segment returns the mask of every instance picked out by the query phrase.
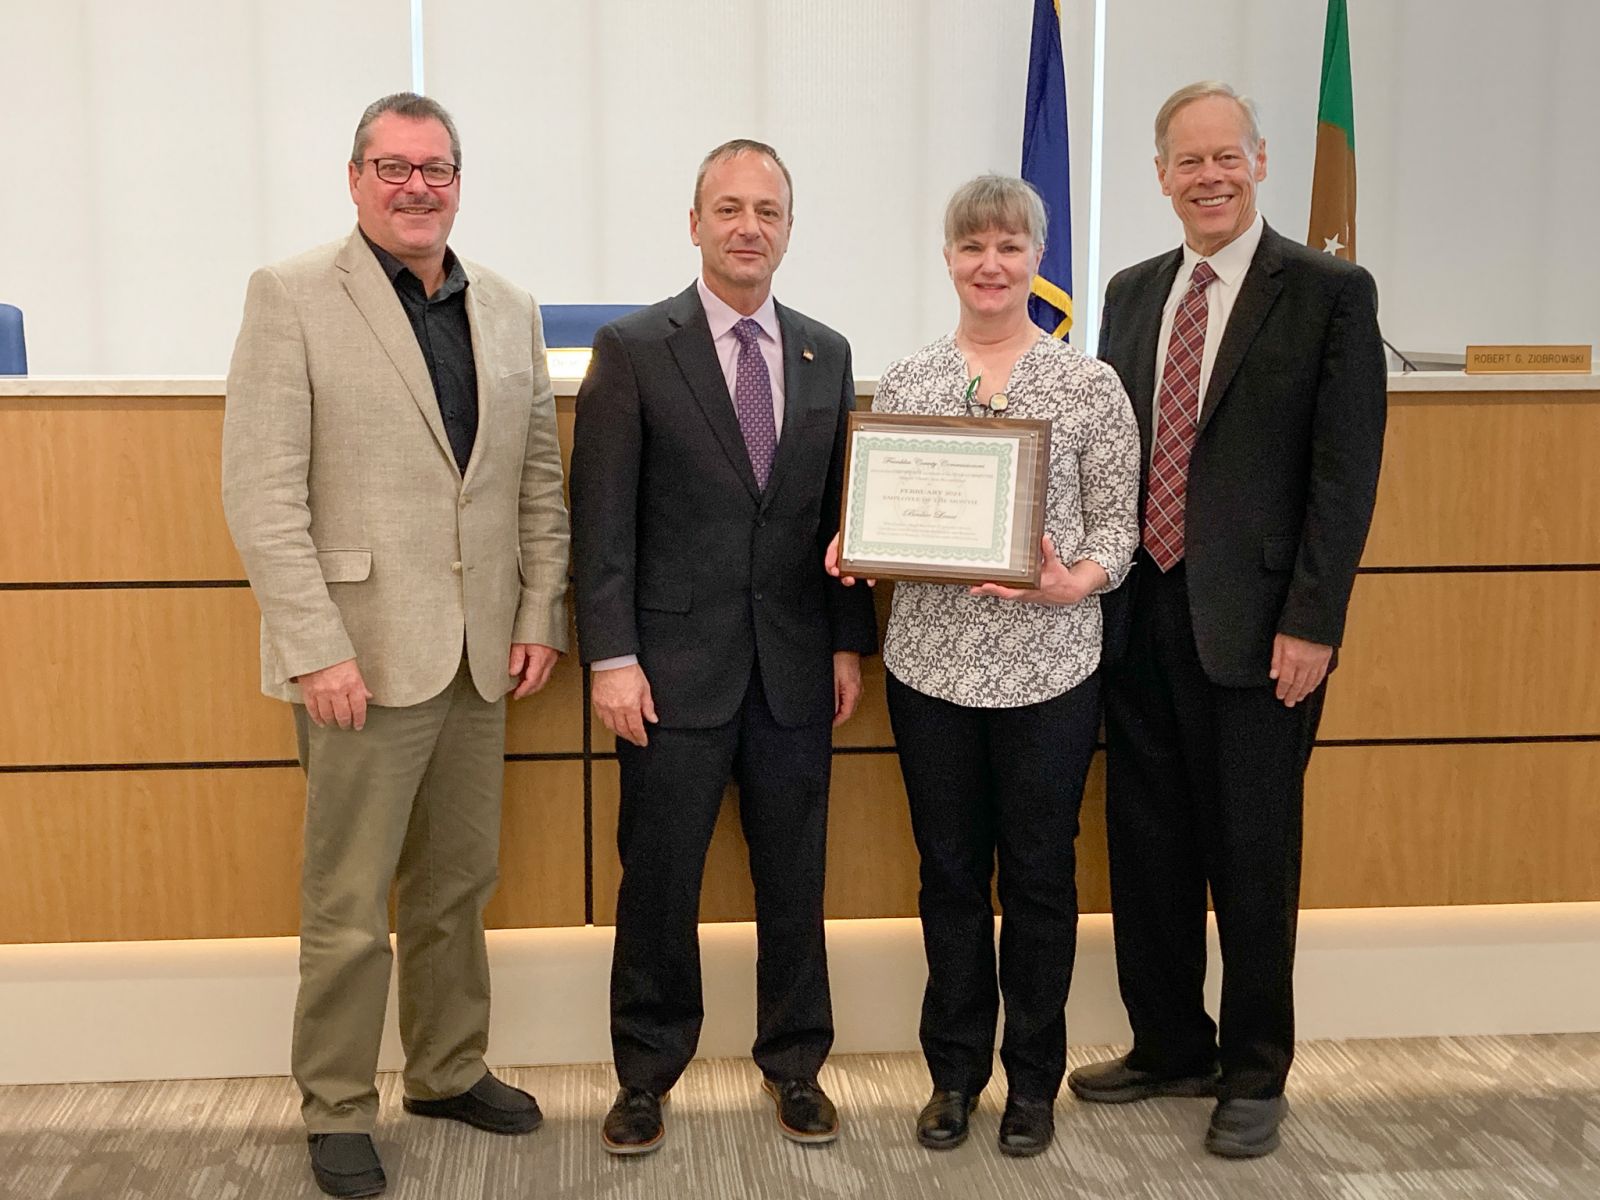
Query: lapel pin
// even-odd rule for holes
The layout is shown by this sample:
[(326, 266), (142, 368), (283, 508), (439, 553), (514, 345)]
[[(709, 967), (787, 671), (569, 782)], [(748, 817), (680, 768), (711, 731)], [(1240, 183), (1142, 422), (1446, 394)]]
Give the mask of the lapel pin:
[(801, 350), (801, 357), (806, 361), (813, 361), (815, 356), (813, 350), (808, 347)]

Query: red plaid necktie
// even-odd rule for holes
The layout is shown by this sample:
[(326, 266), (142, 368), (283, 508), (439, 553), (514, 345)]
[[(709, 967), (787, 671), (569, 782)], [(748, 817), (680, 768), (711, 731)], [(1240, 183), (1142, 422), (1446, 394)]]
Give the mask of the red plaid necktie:
[(1161, 571), (1167, 572), (1184, 557), (1187, 480), (1191, 455), (1197, 433), (1201, 370), (1208, 315), (1206, 288), (1217, 275), (1209, 263), (1202, 261), (1195, 267), (1189, 287), (1177, 309), (1172, 326), (1158, 402), (1158, 432), (1151, 464), (1143, 530), (1143, 545)]

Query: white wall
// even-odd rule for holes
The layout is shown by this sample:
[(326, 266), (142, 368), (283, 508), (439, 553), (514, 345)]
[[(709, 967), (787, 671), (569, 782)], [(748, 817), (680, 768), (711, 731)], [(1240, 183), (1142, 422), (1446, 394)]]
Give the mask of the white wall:
[[(1358, 176), (1358, 251), (1379, 282), (1382, 327), (1401, 348), (1460, 351), (1467, 342), (1600, 342), (1600, 246), (1593, 215), (1600, 186), (1600, 134), (1600, 3), (1582, 0), (1352, 0), (1349, 6)], [(1101, 249), (1107, 273), (1177, 244), (1178, 223), (1153, 176), (1153, 116), (1166, 94), (1198, 78), (1224, 78), (1258, 100), (1268, 144), (1269, 174), (1258, 199), (1267, 220), (1287, 236), (1304, 239), (1308, 221), (1325, 4), (1320, 0), (1109, 0), (1105, 121), (1105, 219)]]
[(409, 30), (405, 0), (50, 0), (0, 0), (0, 162), (21, 164), (20, 173), (0, 181), (0, 299), (24, 308), (31, 371), (38, 373), (210, 374), (224, 372), (239, 322), (246, 278), (254, 267), (330, 239), (354, 223), (343, 170), (356, 120), (369, 100), (409, 80)]
[[(286, 1074), (295, 993), (297, 940), (292, 938), (0, 945), (0, 1011), (29, 1036), (11, 1041), (0, 1063), (0, 1085)], [(1593, 997), (1600, 988), (1600, 903), (1307, 910), (1301, 916), (1295, 977), (1299, 1036), (1332, 1039), (1588, 1032), (1597, 1029)], [(492, 930), (487, 938), (495, 988), (494, 1023), (487, 1054), (491, 1065), (603, 1062), (611, 1054), (603, 997), (613, 951), (610, 927)], [(835, 1054), (914, 1051), (926, 968), (919, 922), (909, 918), (829, 921), (827, 935), (837, 1030)], [(706, 1018), (698, 1052), (705, 1057), (744, 1057), (755, 1033), (755, 926), (736, 922), (701, 927)], [(1067, 1024), (1076, 1045), (1125, 1044), (1130, 1034), (1117, 989), (1109, 914), (1086, 914), (1081, 920)], [(379, 1068), (396, 1071), (401, 1064), (393, 988)], [(1213, 921), (1209, 933), (1208, 1002), (1216, 1012), (1221, 958)]]
[[(955, 185), (983, 169), (1018, 170), (1031, 2), (1002, 5), (959, 0), (810, 0), (803, 4), (771, 4), (761, 0), (681, 0), (653, 5), (614, 0), (578, 6), (562, 0), (460, 0), (428, 7), (426, 86), (450, 104), (471, 147), (457, 244), (529, 285), (542, 300), (650, 303), (685, 288), (699, 268), (687, 220), (697, 165), (706, 150), (734, 136), (751, 136), (774, 144), (794, 174), (796, 221), (790, 251), (775, 286), (779, 298), (849, 333), (859, 374), (873, 374), (953, 323), (953, 299), (940, 255), (942, 204)], [(1086, 165), (1079, 183), (1082, 209), (1088, 198)]]
[(1402, 346), (1458, 350), (1465, 342), (1600, 342), (1600, 242), (1596, 213), (1600, 184), (1600, 5), (1590, 0), (1408, 0), (1403, 4), (1361, 4), (1366, 19), (1352, 29), (1353, 53), (1388, 54), (1392, 69), (1374, 78), (1368, 98), (1356, 94), (1362, 252), (1378, 271), (1389, 338)]
[[(464, 140), (463, 208), (454, 243), (552, 301), (651, 301), (685, 286), (697, 265), (685, 225), (694, 168), (703, 150), (731, 135), (761, 136), (779, 146), (797, 177), (797, 228), (777, 292), (852, 337), (859, 374), (870, 375), (951, 325), (954, 307), (938, 253), (941, 206), (953, 184), (982, 169), (1017, 169), (1031, 0), (424, 0), (427, 88), (456, 112)], [(371, 98), (411, 84), (408, 0), (0, 0), (0, 159), (25, 168), (0, 191), (0, 299), (24, 306), (35, 373), (221, 373), (226, 367), (249, 269), (343, 234), (353, 221), (342, 170), (355, 117)], [(1600, 341), (1600, 255), (1590, 214), (1600, 187), (1593, 114), (1600, 110), (1600, 5), (1581, 0), (1353, 0), (1352, 14), (1362, 259), (1379, 277), (1385, 332), (1401, 346), (1456, 350), (1468, 340)], [(1283, 233), (1303, 236), (1308, 206), (1324, 0), (1108, 0), (1103, 274), (1177, 243), (1179, 227), (1153, 181), (1150, 118), (1170, 89), (1202, 76), (1226, 77), (1261, 100), (1271, 167), (1261, 206)], [(1076, 295), (1086, 290), (1092, 0), (1062, 0), (1073, 129)]]

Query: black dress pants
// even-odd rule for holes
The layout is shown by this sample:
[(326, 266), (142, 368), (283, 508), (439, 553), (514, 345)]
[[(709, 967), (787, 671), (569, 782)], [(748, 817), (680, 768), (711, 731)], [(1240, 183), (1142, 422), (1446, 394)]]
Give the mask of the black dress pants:
[(1113, 920), (1120, 989), (1135, 1036), (1131, 1064), (1145, 1070), (1184, 1073), (1210, 1070), (1219, 1060), (1218, 1028), (1204, 1009), (1207, 885), (1218, 923), (1224, 969), (1220, 1013), (1221, 1098), (1266, 1098), (1282, 1093), (1294, 1051), (1293, 967), (1300, 884), (1304, 774), (1322, 711), (1325, 684), (1291, 709), (1275, 698), (1274, 687), (1229, 688), (1210, 682), (1195, 649), (1184, 565), (1163, 574), (1141, 553), (1127, 655), (1107, 673), (1108, 832)]
[(663, 1093), (674, 1084), (695, 1053), (703, 1017), (698, 931), (699, 901), (706, 855), (727, 783), (736, 780), (756, 899), (758, 945), (756, 1062), (768, 1079), (814, 1079), (834, 1040), (823, 924), (827, 805), (831, 760), (831, 720), (787, 729), (776, 722), (765, 699), (758, 668), (754, 670), (744, 701), (731, 723), (707, 730), (648, 726), (646, 748), (618, 739), (621, 786), (618, 844), (622, 867), (611, 981), (611, 1024), (615, 1065), (621, 1085)]
[[(929, 972), (919, 1034), (935, 1088), (979, 1093), (990, 1079), (1000, 1001), (1004, 996), (1005, 1034), (1000, 1054), (1012, 1095), (1053, 1100), (1065, 1067), (1065, 1006), (1074, 964), (1077, 918), (1074, 848), (1082, 793), (1097, 731), (1099, 679), (1095, 674), (1061, 696), (1023, 707), (985, 709), (962, 706), (921, 693), (889, 675), (888, 698), (920, 861), (920, 913)], [(997, 982), (991, 885), (998, 855), (998, 893), (1003, 909)]]

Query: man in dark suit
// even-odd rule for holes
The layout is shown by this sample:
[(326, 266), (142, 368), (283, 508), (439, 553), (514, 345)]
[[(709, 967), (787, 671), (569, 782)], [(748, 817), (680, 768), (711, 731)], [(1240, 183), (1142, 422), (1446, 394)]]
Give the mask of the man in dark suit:
[(849, 347), (839, 334), (771, 300), (771, 279), (785, 252), (792, 223), (792, 181), (772, 148), (743, 138), (712, 150), (701, 165), (688, 225), (702, 256), (702, 277), (681, 294), (602, 328), (578, 399), (571, 481), (580, 647), (593, 672), (592, 697), (597, 714), (617, 736), (622, 785), (617, 844), (622, 862), (611, 989), (612, 1037), (620, 1090), (601, 1133), (612, 1154), (650, 1152), (664, 1136), (659, 1103), (695, 1053), (703, 1013), (696, 923), (704, 861), (725, 786), (736, 779), (756, 898), (758, 1029), (753, 1051), (784, 1136), (807, 1143), (835, 1139), (838, 1115), (815, 1079), (833, 1039), (822, 910), (832, 726), (851, 716), (861, 692), (859, 656), (875, 649), (876, 627), (869, 593), (844, 588), (823, 571), (823, 554), (838, 525), (846, 420), (855, 398)]
[[(1157, 174), (1185, 229), (1185, 246), (1120, 272), (1107, 287), (1101, 356), (1116, 368), (1133, 402), (1145, 449), (1140, 550), (1129, 582), (1106, 601), (1108, 835), (1119, 982), (1135, 1038), (1129, 1056), (1073, 1072), (1068, 1084), (1081, 1099), (1115, 1103), (1166, 1095), (1218, 1096), (1205, 1144), (1214, 1154), (1252, 1158), (1276, 1148), (1294, 1036), (1292, 978), (1301, 861), (1303, 780), (1374, 503), (1386, 413), (1386, 379), (1372, 278), (1354, 265), (1291, 243), (1268, 228), (1255, 209), (1256, 185), (1266, 177), (1266, 153), (1252, 104), (1224, 84), (1201, 83), (1175, 92), (1156, 117)], [(1208, 884), (1217, 918), (1224, 965), (1220, 1032), (1203, 1007)]]

